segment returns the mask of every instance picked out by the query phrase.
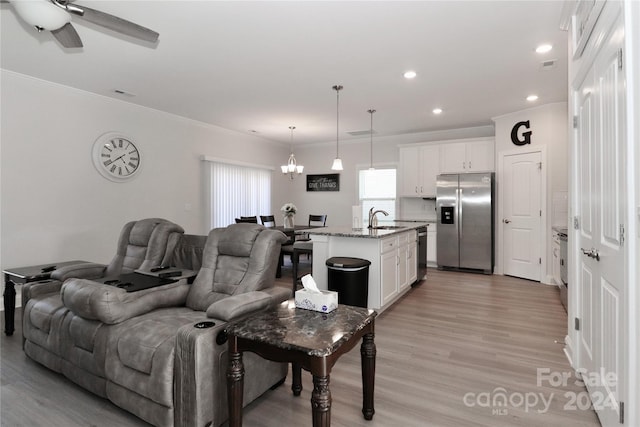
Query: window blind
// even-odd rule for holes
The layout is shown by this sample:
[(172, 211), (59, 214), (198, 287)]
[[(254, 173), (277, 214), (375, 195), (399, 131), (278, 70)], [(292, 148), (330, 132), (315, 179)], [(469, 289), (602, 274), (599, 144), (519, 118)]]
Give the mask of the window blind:
[(211, 228), (224, 227), (235, 222), (235, 218), (242, 216), (255, 216), (272, 214), (271, 209), (271, 170), (264, 168), (231, 164), (215, 161), (211, 161), (210, 166), (210, 222)]

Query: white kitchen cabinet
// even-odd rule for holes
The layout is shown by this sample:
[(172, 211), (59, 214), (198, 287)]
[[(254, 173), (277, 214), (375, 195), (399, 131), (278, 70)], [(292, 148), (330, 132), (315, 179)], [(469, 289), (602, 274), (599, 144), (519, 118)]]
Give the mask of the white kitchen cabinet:
[(394, 299), (398, 292), (398, 286), (397, 282), (398, 274), (398, 243), (397, 236), (393, 236), (380, 241), (380, 245), (381, 289), (381, 295), (382, 299), (381, 303), (382, 307)]
[(383, 306), (395, 299), (396, 296), (405, 290), (417, 280), (417, 265), (415, 255), (417, 252), (417, 234), (414, 230), (381, 240), (381, 253), (380, 257), (382, 288), (382, 304)]
[(436, 178), (439, 173), (439, 147), (432, 145), (430, 146), (422, 146), (404, 147), (400, 148), (400, 197), (434, 197), (436, 192)]
[(381, 255), (380, 259), (381, 277), (380, 275), (381, 283), (381, 287), (382, 307), (394, 299), (397, 294), (397, 256), (395, 250)]
[(313, 244), (313, 276), (319, 288), (323, 290), (328, 289), (328, 276), (326, 264), (327, 259), (335, 256), (342, 257), (356, 256), (370, 261), (368, 281), (368, 296), (367, 307), (376, 310), (380, 313), (392, 305), (397, 299), (410, 290), (410, 285), (414, 283), (417, 278), (417, 233), (416, 229), (408, 227), (406, 231), (392, 232), (380, 230), (380, 237), (376, 236), (377, 231), (361, 230), (355, 230), (350, 227), (328, 227), (322, 229), (324, 234), (316, 234), (310, 233)]
[(427, 237), (427, 265), (430, 267), (437, 267), (437, 231), (434, 224), (430, 224), (428, 228)]
[(440, 163), (439, 165), (440, 173), (458, 173), (485, 172), (494, 171), (495, 167), (495, 146), (493, 138), (484, 138), (482, 139), (466, 142), (446, 143), (440, 144)]
[(398, 278), (398, 288), (400, 291), (412, 285), (418, 278), (418, 233), (406, 233), (406, 242), (405, 244), (399, 236), (399, 245), (398, 252), (400, 263), (399, 270), (403, 270), (406, 272), (403, 279)]

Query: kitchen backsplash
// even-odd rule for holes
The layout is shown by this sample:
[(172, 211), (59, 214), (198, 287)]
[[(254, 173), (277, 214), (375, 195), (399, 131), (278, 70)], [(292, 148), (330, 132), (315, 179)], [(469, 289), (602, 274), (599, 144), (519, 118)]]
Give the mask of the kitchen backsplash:
[(419, 198), (400, 198), (398, 219), (407, 220), (436, 220), (436, 213), (435, 208), (436, 204), (435, 200), (426, 200)]

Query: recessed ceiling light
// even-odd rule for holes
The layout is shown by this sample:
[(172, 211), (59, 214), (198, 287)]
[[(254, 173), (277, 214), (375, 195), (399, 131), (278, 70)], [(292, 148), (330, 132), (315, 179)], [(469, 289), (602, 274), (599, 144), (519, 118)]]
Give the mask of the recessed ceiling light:
[(432, 113), (437, 115), (442, 113), (444, 111), (440, 108), (436, 108), (432, 110)]
[(417, 75), (418, 74), (414, 71), (408, 71), (404, 73), (404, 77), (407, 79), (412, 79), (416, 77)]
[(543, 45), (539, 45), (535, 50), (538, 54), (546, 53), (552, 50), (552, 45), (548, 44), (541, 44)]
[(527, 96), (526, 100), (530, 102), (536, 101), (538, 98), (538, 96), (536, 95), (531, 95)]

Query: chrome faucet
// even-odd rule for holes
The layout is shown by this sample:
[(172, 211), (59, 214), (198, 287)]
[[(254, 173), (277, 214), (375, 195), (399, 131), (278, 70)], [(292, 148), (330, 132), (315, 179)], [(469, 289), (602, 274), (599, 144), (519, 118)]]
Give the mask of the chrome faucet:
[(369, 223), (368, 228), (370, 229), (374, 228), (378, 226), (378, 220), (376, 216), (378, 213), (382, 213), (386, 216), (390, 215), (386, 211), (382, 210), (375, 210), (374, 212), (374, 207), (372, 207), (369, 211)]

